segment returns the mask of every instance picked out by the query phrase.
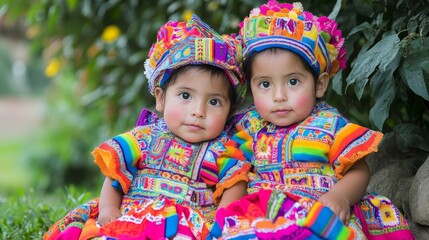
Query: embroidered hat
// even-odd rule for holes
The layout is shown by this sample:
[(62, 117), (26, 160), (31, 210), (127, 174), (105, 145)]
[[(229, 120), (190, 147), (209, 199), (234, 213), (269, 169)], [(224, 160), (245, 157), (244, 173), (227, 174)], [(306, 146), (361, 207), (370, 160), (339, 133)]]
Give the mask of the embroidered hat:
[(194, 15), (188, 22), (182, 22), (170, 21), (163, 25), (159, 30), (157, 36), (157, 41), (152, 46), (148, 55), (149, 58), (145, 61), (145, 74), (148, 80), (150, 94), (154, 95), (155, 88), (163, 85), (167, 81), (173, 70), (186, 65), (208, 64), (224, 70), (234, 88), (237, 97), (235, 103), (238, 104), (244, 99), (246, 88), (245, 79), (242, 70), (242, 52), (241, 41), (234, 35), (220, 35), (205, 23), (198, 17), (198, 16)]
[(341, 30), (337, 29), (338, 25), (335, 21), (325, 16), (318, 17), (309, 12), (303, 11), (302, 3), (296, 2), (292, 4), (286, 3), (281, 4), (274, 0), (269, 0), (268, 3), (252, 10), (240, 25), (240, 34), (242, 38), (244, 48), (243, 52), (244, 62), (252, 53), (275, 47), (289, 50), (301, 56), (311, 67), (318, 74), (325, 72), (332, 76), (341, 69), (346, 68), (346, 52), (342, 35)]

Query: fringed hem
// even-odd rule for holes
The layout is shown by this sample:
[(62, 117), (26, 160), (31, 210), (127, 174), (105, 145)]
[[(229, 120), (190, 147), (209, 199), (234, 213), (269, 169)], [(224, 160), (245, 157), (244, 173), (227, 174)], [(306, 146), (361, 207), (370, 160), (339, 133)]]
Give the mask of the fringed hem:
[(99, 167), (102, 173), (107, 177), (117, 180), (120, 184), (125, 195), (128, 191), (131, 184), (131, 181), (128, 179), (124, 179), (117, 173), (117, 169), (120, 167), (116, 165), (120, 162), (115, 159), (111, 152), (108, 151), (100, 148), (94, 148), (96, 149), (92, 152), (93, 158), (94, 156), (94, 161)]
[(342, 178), (353, 165), (359, 160), (374, 152), (378, 152), (378, 146), (381, 141), (383, 137), (383, 133), (375, 132), (375, 135), (373, 143), (369, 146), (367, 150), (363, 151), (359, 151), (354, 154), (351, 158), (347, 158), (342, 156), (339, 156), (339, 160), (340, 164), (339, 166), (335, 168), (336, 176), (337, 174), (338, 179), (342, 179)]
[(245, 165), (240, 173), (237, 174), (230, 179), (221, 184), (218, 184), (217, 183), (215, 193), (214, 191), (213, 196), (215, 204), (218, 204), (223, 193), (225, 189), (227, 189), (231, 187), (237, 183), (238, 182), (242, 181), (249, 182), (249, 177), (248, 179), (247, 173), (250, 169), (250, 167), (249, 165)]

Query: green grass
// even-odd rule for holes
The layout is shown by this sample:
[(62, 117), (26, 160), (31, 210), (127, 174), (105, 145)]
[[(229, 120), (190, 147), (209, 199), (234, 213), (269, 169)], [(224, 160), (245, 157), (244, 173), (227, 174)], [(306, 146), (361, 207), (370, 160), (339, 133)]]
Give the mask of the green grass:
[(73, 187), (69, 187), (64, 190), (59, 190), (55, 193), (48, 196), (31, 190), (27, 191), (19, 190), (7, 197), (0, 197), (0, 239), (41, 239), (43, 235), (55, 222), (63, 217), (66, 213), (94, 197), (94, 196), (83, 189), (78, 189)]
[(7, 193), (20, 188), (25, 188), (30, 187), (30, 174), (28, 174), (27, 169), (30, 169), (25, 164), (22, 159), (22, 155), (25, 148), (24, 141), (18, 139), (13, 140), (0, 140), (0, 167), (1, 171), (0, 178), (0, 193)]
[(24, 155), (28, 149), (28, 144), (32, 144), (28, 136), (3, 136), (0, 136), (0, 239), (41, 239), (44, 233), (57, 221), (65, 216), (68, 212), (98, 195), (99, 191), (95, 191), (71, 186), (48, 193), (38, 191), (38, 183), (33, 180), (34, 179), (32, 166), (25, 162)]
[(86, 189), (78, 188), (70, 186), (63, 189), (58, 189), (54, 192), (48, 194), (37, 191), (37, 183), (31, 182), (30, 166), (23, 161), (23, 154), (25, 150), (25, 141), (21, 138), (5, 140), (1, 138), (0, 143), (0, 235), (0, 239), (41, 239), (44, 233), (57, 221), (65, 216), (68, 212), (98, 195), (98, 191), (89, 191)]

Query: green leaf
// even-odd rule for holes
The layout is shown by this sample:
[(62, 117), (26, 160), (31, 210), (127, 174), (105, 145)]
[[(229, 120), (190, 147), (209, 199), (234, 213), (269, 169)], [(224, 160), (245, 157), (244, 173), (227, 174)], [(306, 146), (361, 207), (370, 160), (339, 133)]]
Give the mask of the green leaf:
[(78, 1), (76, 0), (67, 0), (67, 5), (70, 11), (74, 11), (75, 10), (78, 3)]
[(97, 18), (98, 18), (102, 19), (106, 17), (106, 12), (107, 12), (111, 9), (117, 6), (118, 2), (119, 1), (113, 0), (115, 1), (110, 1), (104, 2), (99, 6), (97, 8)]
[(377, 15), (376, 20), (376, 26), (381, 27), (383, 23), (383, 18), (384, 14), (382, 13), (381, 13)]
[(353, 84), (355, 85), (355, 92), (358, 99), (361, 99), (365, 87), (367, 83), (369, 78), (374, 72), (374, 71), (378, 65), (383, 72), (389, 64), (395, 59), (399, 51), (399, 39), (397, 34), (393, 34), (382, 39), (377, 43), (370, 49), (368, 51), (364, 51), (360, 53), (354, 63), (353, 69), (350, 74), (346, 79), (347, 87)]
[(94, 14), (93, 10), (92, 9), (91, 0), (84, 0), (82, 4), (81, 5), (82, 10), (81, 8), (82, 13), (85, 17), (92, 18)]
[(0, 17), (2, 17), (7, 13), (8, 9), (8, 5), (4, 5), (0, 7)]
[(134, 65), (135, 65), (140, 62), (143, 62), (147, 57), (147, 53), (145, 52), (137, 52), (133, 54), (129, 57), (128, 61), (131, 66)]
[(423, 36), (427, 36), (427, 35), (429, 31), (429, 16), (425, 16), (421, 22), (420, 21), (419, 31)]
[(407, 19), (407, 17), (405, 16), (403, 16), (393, 20), (392, 25), (392, 30), (396, 31), (397, 32), (401, 31), (403, 27), (404, 23)]
[(393, 129), (396, 134), (398, 134), (398, 145), (401, 151), (408, 152), (412, 148), (416, 148), (424, 151), (429, 152), (429, 131), (418, 126), (414, 124), (404, 123), (406, 124), (400, 124), (394, 127)]
[(103, 82), (107, 85), (111, 85), (116, 83), (120, 81), (126, 70), (124, 70), (126, 69), (122, 66), (112, 69), (108, 74), (106, 74), (105, 78), (105, 82)]
[(417, 19), (418, 15), (414, 15), (416, 16), (412, 16), (409, 20), (407, 24), (407, 29), (409, 34), (416, 32), (418, 25), (418, 21)]
[(329, 15), (328, 17), (331, 19), (336, 19), (337, 16), (341, 7), (342, 0), (337, 0), (335, 5), (332, 11)]
[(356, 8), (354, 9), (357, 11), (361, 14), (366, 16), (370, 16), (373, 11), (374, 8), (373, 1), (369, 0), (354, 0), (353, 3), (354, 4)]
[(138, 94), (141, 94), (141, 90), (146, 78), (145, 77), (142, 71), (135, 76), (135, 80), (131, 88), (119, 99), (120, 104), (124, 106), (129, 104), (134, 100), (137, 98)]
[(421, 39), (414, 40), (408, 45), (406, 50), (407, 54), (404, 60), (400, 70), (401, 76), (409, 88), (416, 94), (429, 101), (429, 92), (428, 94), (429, 79), (425, 79), (424, 70), (422, 69), (427, 69), (427, 61), (429, 54), (429, 40), (422, 41)]
[(425, 74), (429, 75), (429, 61), (423, 61), (420, 65), (420, 66), (424, 72)]
[(85, 106), (92, 104), (93, 102), (98, 100), (99, 99), (103, 96), (103, 87), (99, 87), (93, 91), (86, 94), (81, 98), (81, 104)]
[(59, 18), (59, 9), (58, 5), (52, 5), (49, 7), (48, 16), (48, 29), (50, 30), (57, 29)]
[(376, 126), (379, 130), (383, 130), (383, 125), (389, 114), (390, 107), (395, 97), (396, 88), (395, 84), (395, 80), (393, 74), (400, 64), (401, 56), (398, 54), (385, 71), (378, 70), (371, 79), (370, 84), (371, 89), (376, 102), (371, 109), (369, 114), (369, 118), (370, 122)]
[(332, 79), (332, 88), (337, 94), (341, 96), (343, 95), (342, 90), (342, 71), (338, 71), (340, 72), (336, 73)]
[(361, 32), (370, 31), (372, 31), (372, 27), (371, 26), (368, 22), (365, 22), (353, 28), (350, 32), (348, 36), (349, 37), (354, 34)]
[[(392, 63), (396, 58), (399, 53), (400, 48), (399, 41), (400, 41), (396, 34), (394, 34), (392, 38), (392, 42), (385, 42), (381, 43), (383, 40), (380, 41), (380, 44), (388, 44), (391, 46), (385, 46), (388, 47), (393, 47), (389, 50), (383, 47), (384, 52), (379, 52), (381, 53), (385, 53), (385, 55), (380, 58), (380, 63), (379, 67), (382, 71), (386, 71), (386, 69), (389, 65), (390, 67)], [(395, 69), (393, 69), (394, 71), (397, 67), (396, 65)]]

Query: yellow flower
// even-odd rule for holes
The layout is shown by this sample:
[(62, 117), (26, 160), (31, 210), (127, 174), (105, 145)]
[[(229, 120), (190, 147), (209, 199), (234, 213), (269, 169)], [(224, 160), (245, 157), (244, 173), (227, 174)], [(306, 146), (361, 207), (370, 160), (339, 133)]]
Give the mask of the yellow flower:
[(399, 225), (399, 220), (397, 216), (397, 214), (391, 205), (383, 203), (382, 205), (381, 203), (380, 209), (382, 221), (385, 226), (396, 226), (398, 223)]
[(45, 75), (48, 77), (53, 77), (57, 74), (59, 70), (61, 65), (60, 61), (56, 58), (54, 58), (50, 60), (46, 68), (45, 69)]
[(190, 156), (192, 152), (191, 150), (183, 148), (179, 146), (173, 145), (168, 152), (168, 156), (167, 157), (170, 161), (180, 165), (181, 166), (186, 166), (188, 163)]
[(270, 137), (264, 134), (263, 134), (260, 139), (257, 143), (256, 148), (256, 152), (255, 152), (257, 159), (262, 160), (269, 160), (269, 158), (272, 154), (271, 147), (273, 142), (273, 138)]
[(121, 35), (121, 31), (118, 26), (114, 25), (109, 25), (109, 26), (105, 28), (102, 34), (102, 40), (107, 43), (111, 43), (117, 40), (120, 35)]
[(193, 11), (189, 9), (185, 10), (182, 14), (182, 16), (181, 16), (184, 21), (187, 21), (191, 19), (193, 14)]

